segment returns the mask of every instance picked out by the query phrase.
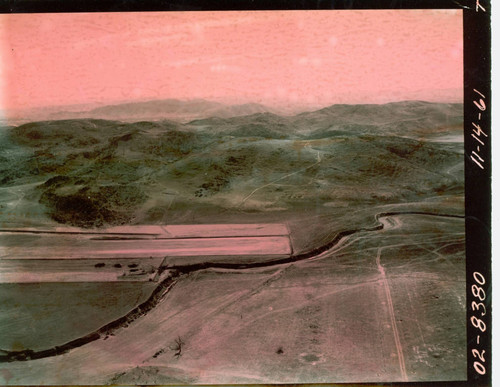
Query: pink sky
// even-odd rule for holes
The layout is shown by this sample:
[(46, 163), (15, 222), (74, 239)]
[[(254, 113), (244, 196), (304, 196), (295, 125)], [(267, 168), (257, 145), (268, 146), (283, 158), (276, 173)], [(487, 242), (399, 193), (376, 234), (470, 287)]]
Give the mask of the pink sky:
[(232, 103), (256, 102), (277, 106), (324, 106), (336, 103), (379, 103), (409, 99), (436, 101), (461, 101), (463, 84), (462, 31), (462, 12), (454, 10), (320, 11), (127, 13), (75, 14), (32, 14), (0, 15), (1, 89), (1, 106), (4, 110), (68, 104), (93, 103), (110, 103), (122, 101), (173, 98), (183, 99), (200, 98)]

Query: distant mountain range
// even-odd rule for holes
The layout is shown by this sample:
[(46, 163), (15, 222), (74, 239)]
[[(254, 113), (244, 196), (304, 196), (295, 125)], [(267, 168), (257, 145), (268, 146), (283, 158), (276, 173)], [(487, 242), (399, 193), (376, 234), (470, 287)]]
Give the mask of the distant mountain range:
[[(14, 124), (37, 121), (79, 119), (101, 119), (128, 122), (172, 120), (183, 123), (190, 123), (197, 126), (222, 126), (238, 130), (243, 125), (252, 124), (254, 130), (260, 130), (258, 125), (266, 125), (266, 128), (280, 132), (285, 129), (289, 133), (291, 129), (296, 129), (299, 133), (328, 130), (333, 131), (351, 129), (361, 125), (368, 129), (372, 125), (382, 129), (395, 122), (412, 127), (419, 126), (423, 128), (430, 126), (434, 127), (436, 122), (446, 122), (447, 126), (461, 122), (463, 114), (462, 104), (448, 104), (417, 101), (404, 101), (380, 105), (374, 104), (359, 104), (353, 105), (337, 104), (314, 111), (308, 111), (293, 115), (256, 103), (228, 105), (217, 102), (198, 99), (184, 101), (175, 99), (125, 103), (96, 107), (87, 106), (53, 107), (20, 112)], [(316, 135), (322, 136), (323, 132)]]
[(79, 119), (84, 118), (114, 120), (127, 122), (148, 121), (158, 121), (166, 119), (182, 122), (211, 117), (218, 117), (225, 118), (266, 112), (283, 113), (275, 109), (260, 104), (254, 103), (227, 105), (217, 102), (199, 99), (189, 100), (166, 99), (141, 102), (131, 102), (95, 107), (80, 107), (76, 106), (64, 107), (50, 107), (17, 112), (15, 121), (24, 122), (33, 121)]

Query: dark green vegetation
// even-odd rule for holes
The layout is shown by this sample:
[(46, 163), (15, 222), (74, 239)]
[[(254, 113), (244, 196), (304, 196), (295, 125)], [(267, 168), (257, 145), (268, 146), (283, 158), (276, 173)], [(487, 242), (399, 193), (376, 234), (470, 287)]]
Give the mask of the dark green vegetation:
[(284, 216), (304, 210), (329, 211), (337, 208), (418, 201), (438, 195), (463, 196), (462, 105), (418, 102), (401, 102), (384, 105), (339, 105), (290, 117), (264, 113), (227, 118), (205, 118), (183, 124), (171, 121), (129, 123), (92, 119), (82, 119), (36, 122), (2, 130), (3, 149), (0, 153), (0, 180), (2, 184), (2, 218), (11, 213), (9, 220), (22, 220), (23, 212), (30, 211), (35, 204), (53, 220), (62, 224), (86, 227), (126, 224), (214, 222), (214, 216), (232, 218), (279, 212)]

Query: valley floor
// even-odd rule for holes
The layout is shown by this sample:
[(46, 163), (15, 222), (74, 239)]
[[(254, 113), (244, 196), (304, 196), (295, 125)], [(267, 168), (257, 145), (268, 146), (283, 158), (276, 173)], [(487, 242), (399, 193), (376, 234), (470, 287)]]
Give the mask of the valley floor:
[[(303, 260), (265, 267), (241, 269), (206, 268), (179, 275), (154, 308), (110, 335), (74, 349), (62, 355), (35, 360), (3, 363), (3, 382), (9, 384), (153, 384), (184, 383), (188, 384), (373, 382), (466, 380), (465, 232), (463, 218), (418, 214), (400, 214), (380, 218), (384, 229), (356, 232), (344, 237), (331, 249)], [(146, 299), (156, 282), (114, 283), (19, 284), (0, 284), (0, 292), (5, 295), (2, 307), (9, 312), (1, 335), (11, 335), (19, 329), (15, 322), (28, 324), (21, 329), (29, 340), (24, 343), (19, 336), (18, 347), (1, 350), (19, 350), (31, 346), (41, 337), (42, 347), (62, 344), (71, 338), (71, 326), (79, 320), (80, 331), (90, 331), (94, 315), (106, 316), (109, 321)], [(360, 224), (373, 227), (373, 209), (371, 214), (351, 211), (351, 222), (355, 228)], [(86, 307), (64, 309), (72, 300), (83, 296), (88, 300)], [(302, 240), (294, 237), (294, 225), (290, 223), (294, 250)], [(434, 213), (448, 213), (446, 205), (440, 205)], [(407, 205), (401, 212), (425, 207)], [(377, 212), (394, 211), (394, 207), (384, 207)], [(58, 337), (57, 329), (66, 332)], [(179, 354), (179, 340), (183, 346)]]

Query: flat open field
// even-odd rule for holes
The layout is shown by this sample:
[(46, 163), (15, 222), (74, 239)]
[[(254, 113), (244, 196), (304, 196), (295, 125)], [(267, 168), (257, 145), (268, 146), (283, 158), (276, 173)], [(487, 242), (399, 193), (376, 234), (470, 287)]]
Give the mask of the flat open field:
[[(131, 384), (135, 383), (246, 383), (301, 382), (305, 383), (382, 381), (459, 380), (466, 378), (464, 219), (415, 214), (404, 214), (379, 218), (384, 229), (358, 232), (344, 238), (337, 246), (321, 254), (296, 262), (245, 270), (213, 269), (198, 270), (181, 275), (163, 299), (148, 313), (116, 331), (106, 340), (97, 340), (59, 356), (25, 362), (10, 362), (11, 382), (21, 384), (36, 380), (45, 383)], [(182, 356), (175, 356), (175, 342), (180, 337), (183, 343)], [(78, 371), (53, 376), (53, 369), (70, 369)]]
[[(40, 350), (63, 343), (84, 335), (127, 313), (133, 306), (147, 299), (156, 285), (150, 282), (97, 282), (89, 283), (79, 282), (67, 283), (48, 282), (44, 283), (0, 283), (0, 289), (2, 296), (0, 303), (1, 308), (0, 323), (2, 330), (0, 337), (0, 350), (23, 350), (29, 348), (35, 350)], [(27, 362), (23, 366), (30, 366)]]

